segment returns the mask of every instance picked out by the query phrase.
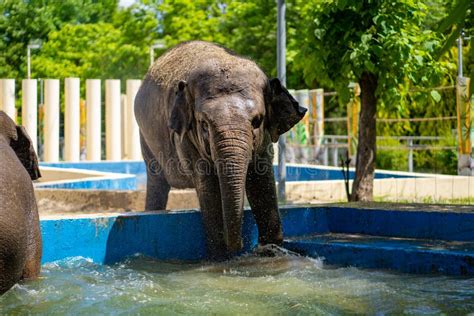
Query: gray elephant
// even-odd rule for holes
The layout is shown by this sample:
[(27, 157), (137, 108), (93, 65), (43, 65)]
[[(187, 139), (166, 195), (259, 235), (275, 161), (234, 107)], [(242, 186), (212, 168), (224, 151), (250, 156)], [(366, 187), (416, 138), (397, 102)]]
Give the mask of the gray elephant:
[(4, 112), (0, 110), (0, 159), (1, 163), (0, 174), (0, 294), (2, 294), (21, 279), (30, 279), (39, 276), (42, 251), (42, 244), (37, 207), (33, 189), (32, 181), (40, 177), (37, 158), (30, 139), (23, 127), (16, 126), (14, 122)]
[(157, 60), (147, 73), (135, 99), (135, 114), (140, 130), (142, 152), (147, 168), (146, 210), (165, 209), (170, 188), (195, 188), (199, 199), (210, 257), (215, 259), (224, 258), (242, 249), (242, 226), (244, 194), (245, 191), (259, 230), (259, 244), (282, 243), (282, 233), (272, 165), (273, 156), (272, 143), (299, 121), (306, 112), (281, 84), (278, 79), (269, 79), (253, 61), (238, 56), (227, 49), (211, 43), (200, 41), (184, 42), (169, 50)]

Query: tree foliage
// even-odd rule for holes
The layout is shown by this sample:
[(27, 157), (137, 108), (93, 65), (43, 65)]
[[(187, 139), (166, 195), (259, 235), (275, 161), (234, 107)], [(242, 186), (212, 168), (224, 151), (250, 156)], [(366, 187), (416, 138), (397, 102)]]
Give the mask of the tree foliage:
[[(363, 72), (370, 72), (378, 77), (377, 95), (384, 101), (391, 101), (402, 96), (407, 78), (415, 86), (429, 86), (440, 82), (445, 70), (433, 59), (433, 53), (441, 44), (441, 40), (434, 31), (421, 29), (427, 9), (423, 2), (408, 0), (390, 2), (366, 0), (362, 1), (346, 1), (342, 0), (324, 1), (306, 1), (300, 7), (301, 33), (295, 35), (301, 37), (298, 41), (300, 49), (295, 58), (299, 70), (303, 71), (307, 84), (316, 81), (323, 85), (332, 86), (339, 92), (344, 104), (349, 98), (349, 82), (358, 81)], [(393, 105), (398, 103), (388, 102)]]
[(161, 23), (161, 27), (162, 35), (165, 40), (168, 47), (172, 47), (180, 42), (201, 39), (199, 40), (211, 41), (223, 44), (225, 41), (225, 35), (219, 31), (219, 28), (224, 7), (218, 2), (210, 0), (163, 0), (154, 5), (155, 1), (149, 1), (159, 14), (159, 18)]
[(44, 77), (60, 78), (71, 77), (108, 79), (113, 78), (118, 79), (141, 78), (149, 66), (148, 50), (156, 31), (157, 23), (153, 16), (143, 8), (133, 7), (118, 12), (113, 16), (112, 23), (68, 24), (57, 31), (50, 32), (48, 39), (41, 49), (40, 53), (32, 59), (32, 66), (34, 74), (38, 77)]
[(222, 31), (227, 35), (225, 44), (240, 54), (244, 55), (251, 58), (256, 61), (269, 76), (276, 76), (276, 6), (274, 1), (256, 0), (254, 1), (230, 1), (226, 8), (225, 19), (222, 26)]
[[(456, 115), (452, 90), (439, 91), (430, 88), (438, 85), (453, 86), (456, 75), (456, 50), (452, 44), (462, 26), (471, 38), (470, 44), (464, 47), (465, 73), (473, 77), (474, 61), (472, 14), (471, 0), (411, 0), (389, 1), (363, 0), (359, 1), (337, 0), (287, 0), (287, 86), (294, 89), (315, 88), (338, 91), (338, 96), (326, 100), (326, 116), (346, 116), (345, 106), (350, 96), (349, 82), (360, 81), (362, 72), (372, 73), (377, 80), (377, 118), (399, 118)], [(68, 76), (123, 79), (143, 77), (148, 67), (150, 46), (156, 39), (165, 39), (168, 48), (182, 41), (199, 39), (216, 42), (256, 61), (269, 76), (276, 76), (276, 2), (267, 0), (137, 0), (134, 5), (124, 8), (118, 6), (118, 0), (0, 0), (0, 78), (26, 78), (26, 47), (31, 41), (40, 40), (43, 44), (41, 49), (32, 51), (32, 73), (34, 77), (61, 79)], [(451, 135), (452, 121), (413, 123), (406, 122), (394, 124), (377, 123), (377, 135)], [(436, 159), (447, 159), (453, 155), (432, 155), (416, 152), (415, 161), (425, 168), (436, 164)], [(403, 159), (398, 155), (384, 154), (377, 158), (379, 165), (395, 167)], [(341, 134), (346, 132), (345, 127), (328, 126), (326, 132)], [(156, 50), (156, 57), (165, 51)], [(442, 166), (452, 166), (447, 161)]]
[[(350, 81), (360, 82), (362, 92), (362, 100), (356, 168), (356, 176), (354, 181), (352, 199), (371, 200), (373, 191), (372, 186), (376, 151), (375, 144), (376, 128), (375, 119), (377, 103), (396, 109), (403, 104), (402, 99), (407, 86), (430, 86), (437, 83), (442, 79), (444, 70), (433, 56), (436, 50), (441, 44), (441, 40), (434, 31), (422, 29), (426, 8), (424, 3), (412, 0), (388, 1), (365, 0), (361, 1), (333, 0), (320, 1), (316, 0), (301, 2), (300, 7), (302, 32), (299, 44), (300, 49), (295, 58), (296, 67), (304, 73), (305, 80), (309, 83), (317, 81), (324, 85), (332, 86), (338, 91), (341, 102), (348, 103), (350, 95), (349, 86)], [(432, 97), (437, 100), (438, 95), (433, 92)]]
[[(48, 77), (55, 78), (78, 77), (83, 78), (126, 78), (131, 74), (139, 75), (139, 71), (143, 71), (143, 65), (147, 60), (146, 52), (141, 51), (138, 47), (122, 42), (122, 33), (111, 24), (106, 23), (67, 25), (60, 30), (50, 33), (49, 39), (42, 48), (40, 54), (33, 58), (32, 66), (35, 76), (42, 78)], [(134, 65), (141, 65), (135, 69)], [(84, 42), (84, 38), (89, 39)], [(141, 58), (143, 62), (139, 63)]]
[[(183, 41), (200, 39), (215, 42), (225, 46), (242, 55), (255, 60), (264, 71), (270, 76), (276, 76), (276, 7), (275, 2), (266, 0), (254, 0), (250, 1), (236, 0), (218, 1), (202, 0), (198, 1), (184, 0), (165, 0), (153, 7), (157, 10), (161, 25), (163, 37), (168, 47)], [(289, 86), (304, 88), (303, 77), (300, 73), (292, 70), (293, 52), (289, 46), (287, 57), (287, 81)], [(293, 4), (289, 1), (288, 6), (287, 25), (288, 41), (292, 41), (296, 32), (295, 27), (297, 16), (293, 11)]]
[(474, 2), (467, 0), (458, 0), (453, 2), (451, 7), (447, 11), (447, 15), (442, 19), (437, 28), (437, 31), (447, 34), (447, 39), (441, 49), (438, 50), (438, 57), (440, 58), (454, 45), (455, 41), (459, 38), (461, 31), (468, 35), (470, 46), (467, 65), (469, 77), (471, 78), (471, 93), (474, 94), (474, 18)]
[(26, 71), (26, 53), (27, 45), (32, 41), (47, 41), (49, 33), (59, 30), (66, 24), (93, 23), (105, 20), (110, 20), (117, 8), (118, 0), (105, 0), (101, 1), (87, 0), (64, 0), (60, 1), (50, 0), (31, 0), (27, 1), (13, 0), (2, 0), (0, 4), (0, 51), (0, 77), (20, 78), (25, 77)]

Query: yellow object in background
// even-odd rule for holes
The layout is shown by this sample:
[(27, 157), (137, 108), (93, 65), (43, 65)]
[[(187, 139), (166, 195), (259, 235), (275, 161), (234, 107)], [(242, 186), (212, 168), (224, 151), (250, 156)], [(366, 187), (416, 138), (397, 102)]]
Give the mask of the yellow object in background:
[(457, 79), (456, 92), (457, 118), (457, 125), (459, 148), (459, 153), (462, 155), (470, 155), (472, 148), (471, 149), (470, 130), (471, 130), (474, 112), (471, 108), (472, 105), (470, 100), (471, 96), (469, 89), (470, 89), (470, 78), (466, 77), (458, 77)]
[(86, 108), (86, 104), (85, 100), (81, 99), (80, 100), (80, 152), (82, 153), (86, 147), (86, 119), (87, 115)]
[(355, 83), (353, 89), (354, 94), (347, 106), (347, 119), (348, 141), (348, 145), (349, 157), (354, 158), (357, 150), (357, 145), (359, 125), (360, 101), (360, 87), (358, 83)]

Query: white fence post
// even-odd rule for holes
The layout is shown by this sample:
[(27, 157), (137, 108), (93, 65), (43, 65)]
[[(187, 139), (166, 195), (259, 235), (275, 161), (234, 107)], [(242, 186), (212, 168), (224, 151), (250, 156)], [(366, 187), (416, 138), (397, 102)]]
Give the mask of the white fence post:
[(336, 168), (338, 165), (338, 150), (339, 148), (338, 141), (335, 137), (333, 140), (334, 147), (333, 148), (333, 154), (332, 161), (333, 159), (333, 164)]
[(45, 97), (44, 104), (45, 109), (44, 116), (44, 161), (49, 162), (59, 162), (59, 140), (60, 118), (60, 83), (58, 79), (46, 79), (44, 82)]
[(121, 131), (122, 149), (121, 160), (129, 159), (128, 147), (129, 135), (127, 135), (128, 131), (128, 123), (127, 98), (126, 94), (121, 94), (120, 98), (121, 116)]
[[(304, 107), (308, 110), (304, 117), (302, 121), (305, 125), (305, 128), (308, 129), (309, 125), (309, 119), (311, 116), (313, 111), (311, 105), (310, 107), (310, 103), (309, 90), (305, 89), (301, 89), (303, 90), (296, 90), (295, 93), (296, 99), (298, 102), (300, 106)], [(307, 130), (306, 132), (308, 137), (307, 139), (309, 144), (309, 131)]]
[(413, 172), (414, 168), (413, 167), (413, 157), (414, 149), (413, 138), (410, 137), (408, 140), (408, 147), (409, 151), (408, 158), (408, 170), (409, 172)]
[(80, 78), (65, 78), (65, 113), (64, 130), (64, 157), (65, 161), (76, 162), (80, 160)]
[(32, 141), (33, 148), (37, 152), (37, 79), (23, 79), (22, 82), (22, 124), (26, 129), (27, 132)]
[(2, 79), (0, 82), (0, 110), (2, 110), (11, 118), (16, 122), (15, 103), (15, 79)]
[(86, 109), (87, 113), (86, 150), (87, 154), (86, 159), (90, 161), (101, 161), (101, 79), (86, 79)]
[(106, 125), (106, 160), (120, 160), (122, 151), (121, 144), (121, 103), (120, 84), (120, 80), (106, 80), (106, 88), (105, 92), (106, 96), (106, 109), (105, 113)]
[(314, 144), (316, 145), (316, 149), (317, 155), (321, 151), (320, 148), (322, 146), (322, 142), (324, 133), (324, 89), (315, 89), (310, 91), (310, 95), (312, 112), (313, 126), (313, 135), (311, 135), (314, 139)]
[(327, 137), (323, 138), (324, 151), (323, 154), (323, 164), (324, 166), (328, 166), (329, 164), (329, 138), (325, 138)]
[(127, 138), (128, 150), (127, 148), (128, 159), (133, 160), (140, 160), (142, 159), (140, 143), (139, 136), (139, 131), (134, 112), (134, 103), (136, 95), (141, 84), (141, 80), (127, 80), (126, 92), (127, 96), (127, 103), (126, 101), (128, 115), (127, 116), (127, 130), (128, 140)]
[[(308, 163), (310, 156), (308, 150), (310, 150), (310, 144), (312, 144), (312, 139), (310, 131), (310, 120), (312, 113), (312, 109), (310, 105), (309, 90), (305, 89), (300, 90), (296, 90), (295, 95), (296, 95), (296, 99), (300, 105), (308, 110), (303, 118), (301, 122), (304, 126), (306, 142), (300, 143), (300, 145), (307, 145), (304, 147), (298, 147), (298, 152), (297, 157), (304, 163)], [(298, 144), (300, 141), (298, 138)]]

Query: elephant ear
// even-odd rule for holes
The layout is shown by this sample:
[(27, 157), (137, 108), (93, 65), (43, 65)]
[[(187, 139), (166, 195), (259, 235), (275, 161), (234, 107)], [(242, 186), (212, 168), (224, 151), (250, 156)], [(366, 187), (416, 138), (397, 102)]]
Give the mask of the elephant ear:
[(268, 111), (268, 130), (269, 130), (272, 142), (277, 142), (279, 137), (290, 129), (303, 118), (307, 110), (306, 108), (299, 106), (299, 103), (295, 100), (284, 86), (282, 86), (280, 80), (277, 78), (272, 78), (269, 82), (267, 101)]
[(14, 121), (3, 111), (0, 111), (0, 134), (2, 134), (6, 136), (9, 141), (13, 140), (17, 140), (17, 136), (16, 125)]
[(17, 139), (11, 139), (10, 145), (15, 152), (18, 158), (29, 174), (32, 180), (35, 180), (41, 177), (38, 161), (32, 142), (26, 131), (24, 127), (16, 126)]
[(175, 101), (172, 109), (168, 124), (169, 127), (181, 136), (188, 130), (191, 128), (192, 116), (192, 111), (190, 103), (188, 99), (187, 84), (185, 81), (180, 81), (177, 88)]

